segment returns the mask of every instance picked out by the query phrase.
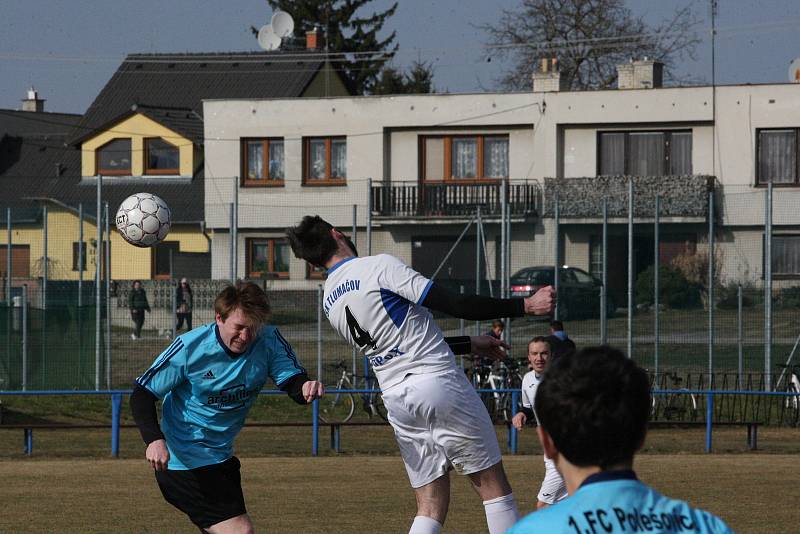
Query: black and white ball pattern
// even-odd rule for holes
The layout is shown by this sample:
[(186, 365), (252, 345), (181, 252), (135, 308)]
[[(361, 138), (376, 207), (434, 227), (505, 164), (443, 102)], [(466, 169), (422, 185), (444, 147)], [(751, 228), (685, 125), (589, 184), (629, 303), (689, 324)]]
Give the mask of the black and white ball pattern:
[(125, 199), (121, 204), (116, 215), (116, 227), (123, 238), (131, 244), (140, 247), (147, 247), (152, 246), (163, 240), (169, 232), (171, 227), (171, 212), (165, 201), (156, 195), (149, 193), (137, 193)]

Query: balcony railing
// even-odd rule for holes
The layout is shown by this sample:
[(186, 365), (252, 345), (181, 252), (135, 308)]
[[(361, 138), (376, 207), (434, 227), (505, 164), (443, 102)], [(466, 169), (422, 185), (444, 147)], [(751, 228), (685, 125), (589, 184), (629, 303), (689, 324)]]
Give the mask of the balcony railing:
[[(490, 183), (446, 183), (422, 184), (415, 182), (396, 182), (373, 185), (371, 190), (373, 215), (378, 217), (397, 218), (440, 217), (462, 217), (474, 215), (477, 206), (481, 206), (482, 216), (501, 216), (501, 181)], [(538, 216), (541, 202), (541, 189), (538, 182), (508, 180), (508, 205), (512, 216)]]

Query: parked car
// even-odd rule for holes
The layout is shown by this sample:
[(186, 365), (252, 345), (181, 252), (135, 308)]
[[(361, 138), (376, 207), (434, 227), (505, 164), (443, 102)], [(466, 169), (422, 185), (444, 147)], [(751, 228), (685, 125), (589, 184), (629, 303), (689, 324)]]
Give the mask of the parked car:
[[(600, 296), (602, 283), (599, 279), (580, 269), (572, 267), (565, 266), (560, 269), (558, 295), (559, 317), (563, 319), (572, 319), (590, 317), (598, 317), (600, 310)], [(510, 277), (511, 296), (519, 296), (526, 297), (548, 285), (554, 285), (554, 266), (535, 266), (521, 269)], [(607, 317), (613, 317), (617, 307), (610, 294), (607, 298)]]

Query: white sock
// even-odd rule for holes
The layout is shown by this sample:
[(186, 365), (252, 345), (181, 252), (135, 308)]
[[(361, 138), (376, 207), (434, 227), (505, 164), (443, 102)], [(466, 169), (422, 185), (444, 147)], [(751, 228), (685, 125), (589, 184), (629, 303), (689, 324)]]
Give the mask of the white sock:
[(503, 534), (512, 526), (516, 523), (519, 517), (513, 493), (487, 501), (483, 501), (489, 532), (491, 534)]
[(439, 534), (442, 527), (442, 524), (432, 518), (425, 516), (416, 516), (409, 531), (409, 534)]

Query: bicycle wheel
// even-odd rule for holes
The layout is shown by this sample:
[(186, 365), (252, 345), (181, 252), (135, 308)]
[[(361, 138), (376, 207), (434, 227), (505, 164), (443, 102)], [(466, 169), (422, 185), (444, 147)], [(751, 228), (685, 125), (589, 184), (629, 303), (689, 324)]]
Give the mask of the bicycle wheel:
[[(352, 393), (337, 393), (328, 395), (320, 399), (319, 412), (319, 417), (323, 422), (330, 423), (343, 423), (349, 421), (353, 416), (355, 405), (354, 399)], [(325, 390), (333, 390), (340, 389), (338, 385), (325, 386)]]
[(785, 415), (786, 419), (792, 426), (796, 426), (798, 423), (800, 415), (800, 392), (796, 384), (791, 380), (787, 385), (786, 392), (792, 394), (785, 397)]

